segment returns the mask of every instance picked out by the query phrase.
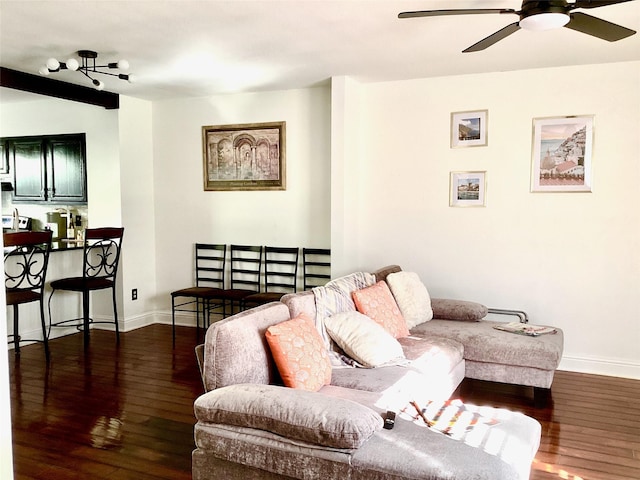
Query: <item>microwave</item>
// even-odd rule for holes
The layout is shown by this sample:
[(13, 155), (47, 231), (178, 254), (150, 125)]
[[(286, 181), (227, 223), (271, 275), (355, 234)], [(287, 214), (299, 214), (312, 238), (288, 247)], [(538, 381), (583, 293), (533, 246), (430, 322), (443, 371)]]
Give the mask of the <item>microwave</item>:
[[(32, 226), (32, 218), (24, 216), (19, 216), (19, 230), (31, 230)], [(13, 215), (2, 215), (2, 223), (3, 231), (12, 230), (13, 228)]]

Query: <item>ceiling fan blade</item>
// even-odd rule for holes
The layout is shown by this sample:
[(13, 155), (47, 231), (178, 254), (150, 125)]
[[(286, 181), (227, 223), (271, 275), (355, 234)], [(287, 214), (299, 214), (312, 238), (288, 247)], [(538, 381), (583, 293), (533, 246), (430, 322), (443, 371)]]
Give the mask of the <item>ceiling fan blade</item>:
[(577, 31), (611, 42), (617, 41), (635, 34), (637, 32), (627, 28), (607, 21), (584, 13), (576, 12), (570, 14), (570, 21), (564, 27)]
[(595, 8), (628, 2), (633, 0), (578, 0), (573, 3), (569, 3), (569, 5), (572, 9), (579, 8), (587, 9), (591, 8)]
[(517, 14), (516, 10), (510, 9), (452, 9), (448, 10), (436, 10), (414, 11), (401, 12), (398, 16), (398, 18), (410, 18), (421, 17), (440, 16), (457, 15), (480, 14), (506, 14), (510, 13)]
[(463, 53), (475, 52), (483, 50), (489, 47), (508, 36), (517, 31), (521, 28), (518, 22), (514, 22), (471, 46), (464, 50), (463, 49)]

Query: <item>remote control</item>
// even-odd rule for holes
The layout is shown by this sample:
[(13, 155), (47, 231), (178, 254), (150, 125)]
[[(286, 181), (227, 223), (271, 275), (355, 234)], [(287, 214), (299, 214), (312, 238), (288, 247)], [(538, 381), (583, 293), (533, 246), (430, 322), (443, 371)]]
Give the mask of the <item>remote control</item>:
[(382, 426), (386, 429), (391, 429), (394, 427), (395, 423), (395, 419), (396, 415), (395, 412), (391, 411), (387, 411), (384, 421), (384, 426)]

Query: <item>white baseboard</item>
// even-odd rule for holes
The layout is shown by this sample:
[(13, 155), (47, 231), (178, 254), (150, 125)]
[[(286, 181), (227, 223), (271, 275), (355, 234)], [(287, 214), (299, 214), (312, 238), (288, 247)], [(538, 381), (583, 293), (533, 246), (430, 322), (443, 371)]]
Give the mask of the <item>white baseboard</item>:
[(564, 356), (561, 361), (558, 369), (567, 371), (591, 374), (620, 377), (640, 380), (640, 364), (617, 360), (617, 359), (573, 357)]
[[(175, 316), (177, 326), (181, 326), (196, 327), (196, 320), (194, 314), (184, 314), (177, 312)], [(171, 312), (155, 312), (156, 323), (172, 325), (172, 317)], [(211, 321), (217, 321), (223, 317), (219, 314), (212, 314)]]

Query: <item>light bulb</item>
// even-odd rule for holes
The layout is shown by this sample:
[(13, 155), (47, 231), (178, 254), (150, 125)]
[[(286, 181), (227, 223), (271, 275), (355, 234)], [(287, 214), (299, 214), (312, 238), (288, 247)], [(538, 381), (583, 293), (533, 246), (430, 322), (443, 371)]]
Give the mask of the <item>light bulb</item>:
[(49, 58), (46, 64), (49, 70), (58, 70), (60, 66), (60, 64), (58, 60), (54, 58)]
[(137, 77), (135, 75), (131, 74), (129, 74), (128, 77), (128, 82), (131, 83), (135, 83), (137, 81)]
[(79, 64), (77, 60), (73, 58), (69, 58), (66, 63), (67, 69), (74, 71), (75, 71), (79, 68)]
[(117, 62), (117, 67), (122, 70), (128, 70), (130, 65), (128, 61), (124, 59), (122, 59)]
[(42, 75), (49, 75), (49, 68), (45, 65), (46, 66), (42, 66), (39, 70), (39, 73)]
[(104, 83), (96, 79), (93, 79), (92, 81), (96, 89), (100, 91), (104, 89), (105, 86)]
[(552, 13), (543, 13), (529, 16), (522, 19), (519, 23), (520, 27), (527, 30), (536, 31), (548, 30), (562, 27), (568, 23), (570, 19), (569, 15), (562, 13)]

